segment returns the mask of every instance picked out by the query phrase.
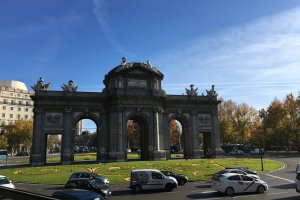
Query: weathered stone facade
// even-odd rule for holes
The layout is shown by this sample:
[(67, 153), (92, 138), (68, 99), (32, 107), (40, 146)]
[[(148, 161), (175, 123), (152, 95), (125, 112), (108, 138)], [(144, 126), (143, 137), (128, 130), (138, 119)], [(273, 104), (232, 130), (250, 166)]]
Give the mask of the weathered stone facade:
[[(164, 75), (148, 62), (147, 64), (141, 63), (127, 63), (125, 57), (120, 65), (111, 70), (105, 77), (104, 81), (105, 87), (102, 92), (76, 92), (44, 91), (36, 93), (32, 98), (34, 102), (34, 132), (31, 159), (31, 164), (36, 166), (46, 164), (46, 142), (47, 134), (62, 134), (62, 141), (61, 164), (71, 164), (74, 160), (73, 148), (74, 150), (75, 127), (78, 121), (82, 119), (90, 119), (94, 121), (97, 127), (97, 162), (104, 162), (125, 161), (127, 158), (127, 124), (128, 120), (134, 120), (138, 122), (141, 128), (141, 159), (146, 160), (165, 160), (170, 158), (170, 152), (169, 123), (172, 119), (176, 119), (182, 124), (184, 140), (184, 155), (186, 159), (192, 159), (215, 155), (215, 150), (220, 147), (220, 138), (219, 134), (217, 106), (219, 102), (216, 96), (209, 93), (205, 96), (197, 96), (196, 91), (191, 95), (167, 95), (160, 85)], [(199, 141), (199, 133), (203, 133), (204, 137), (204, 155), (201, 151)]]

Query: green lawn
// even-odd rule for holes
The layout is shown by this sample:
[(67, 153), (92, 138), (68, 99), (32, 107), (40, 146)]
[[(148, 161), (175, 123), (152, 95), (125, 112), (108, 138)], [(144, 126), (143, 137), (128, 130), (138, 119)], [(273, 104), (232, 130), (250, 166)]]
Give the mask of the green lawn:
[[(225, 166), (239, 166), (248, 167), (252, 170), (258, 171), (258, 173), (261, 173), (261, 166), (260, 159), (245, 159), (230, 158), (226, 159), (206, 159), (184, 160), (183, 159), (163, 161), (147, 161), (125, 162), (106, 163), (94, 164), (63, 165), (50, 166), (36, 167), (16, 168), (4, 169), (0, 169), (0, 174), (6, 176), (14, 182), (21, 182), (55, 184), (65, 184), (70, 175), (74, 172), (79, 171), (87, 171), (88, 168), (94, 168), (97, 173), (108, 177), (111, 183), (119, 183), (128, 181), (131, 169), (141, 169), (143, 168), (165, 170), (171, 170), (188, 176), (190, 180), (194, 181), (205, 180), (210, 180), (212, 174), (220, 170)], [(268, 172), (282, 167), (282, 163), (264, 158), (264, 172)]]

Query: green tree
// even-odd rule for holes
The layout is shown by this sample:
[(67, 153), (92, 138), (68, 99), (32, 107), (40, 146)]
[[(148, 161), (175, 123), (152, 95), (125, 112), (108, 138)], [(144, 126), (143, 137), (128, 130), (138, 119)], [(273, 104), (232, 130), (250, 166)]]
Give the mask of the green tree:
[(8, 146), (8, 141), (7, 137), (3, 134), (1, 135), (0, 136), (0, 149), (6, 149)]
[(8, 140), (8, 144), (9, 146), (12, 150), (12, 152), (18, 147), (23, 144), (25, 148), (30, 149), (31, 147), (32, 142), (33, 126), (33, 122), (29, 120), (18, 120), (13, 124), (7, 125), (6, 124), (4, 128), (5, 130), (5, 134)]

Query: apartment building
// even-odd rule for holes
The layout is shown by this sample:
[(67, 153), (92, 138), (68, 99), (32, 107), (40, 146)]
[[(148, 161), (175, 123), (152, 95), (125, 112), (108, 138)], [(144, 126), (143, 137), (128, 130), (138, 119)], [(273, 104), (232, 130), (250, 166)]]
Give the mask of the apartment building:
[(12, 124), (17, 120), (23, 119), (28, 120), (33, 120), (33, 102), (30, 97), (33, 93), (27, 89), (26, 85), (22, 82), (11, 80), (0, 80), (0, 133), (1, 135), (4, 131), (4, 125), (11, 124)]

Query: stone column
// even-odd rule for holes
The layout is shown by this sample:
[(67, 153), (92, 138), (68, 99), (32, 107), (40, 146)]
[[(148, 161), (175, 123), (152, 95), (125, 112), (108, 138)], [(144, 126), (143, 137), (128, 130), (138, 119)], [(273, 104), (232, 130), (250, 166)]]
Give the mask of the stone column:
[(126, 142), (126, 140), (124, 140), (124, 134), (126, 133), (123, 133), (123, 110), (122, 108), (118, 108), (116, 113), (117, 121), (117, 125), (116, 123), (117, 129), (116, 135), (117, 137), (117, 151), (116, 153), (117, 157), (117, 161), (125, 161), (125, 159), (127, 152), (126, 153), (127, 149), (128, 148), (124, 149), (124, 142)]
[(33, 135), (32, 144), (32, 149), (30, 159), (30, 164), (33, 166), (40, 166), (45, 165), (46, 159), (46, 146), (45, 141), (46, 143), (45, 134), (43, 133), (44, 123), (44, 115), (45, 115), (42, 110), (43, 109), (35, 108), (33, 109), (34, 115)]
[(154, 142), (151, 146), (150, 144), (148, 149), (150, 152), (151, 155), (153, 151), (154, 156), (154, 160), (166, 160), (166, 151), (162, 149), (161, 144), (163, 144), (163, 137), (161, 129), (162, 123), (162, 109), (158, 108), (154, 108), (154, 112), (153, 113), (154, 117), (153, 121), (154, 127), (153, 131), (154, 137)]
[[(97, 148), (97, 162), (107, 162), (108, 160), (108, 145), (109, 139), (108, 141), (107, 123), (107, 116), (105, 112), (101, 112), (100, 115), (100, 122), (98, 122), (97, 133), (97, 141), (98, 139)], [(100, 126), (101, 123), (101, 128)]]
[(163, 114), (162, 130), (162, 134), (164, 139), (164, 145), (163, 147), (166, 152), (166, 159), (170, 159), (171, 158), (170, 145), (171, 147), (170, 143), (169, 128), (169, 116), (167, 112), (165, 111)]
[(72, 109), (68, 108), (65, 109), (64, 118), (64, 132), (62, 136), (62, 143), (61, 160), (61, 164), (65, 165), (72, 164), (74, 161), (74, 137), (75, 132), (73, 130), (72, 123), (72, 119), (71, 115)]
[(197, 111), (192, 111), (191, 114), (191, 120), (192, 122), (191, 127), (192, 131), (191, 138), (193, 142), (193, 159), (201, 158), (201, 153), (199, 137), (198, 126), (198, 115)]
[(212, 127), (213, 129), (211, 133), (211, 146), (213, 150), (213, 155), (215, 158), (216, 154), (222, 153), (221, 152), (220, 141), (219, 124), (218, 116), (218, 112), (217, 108), (214, 108), (212, 111), (211, 117), (212, 123)]

